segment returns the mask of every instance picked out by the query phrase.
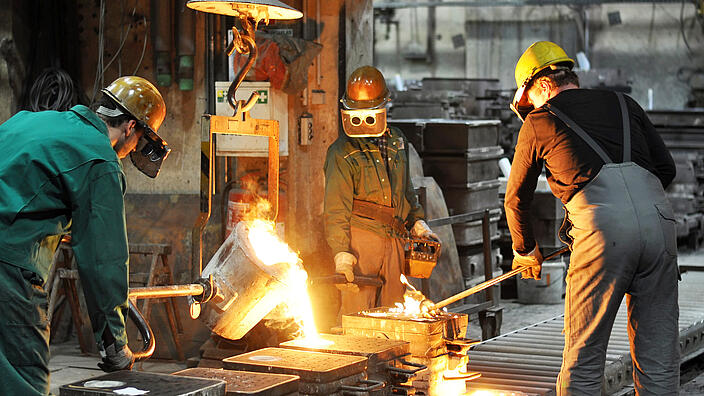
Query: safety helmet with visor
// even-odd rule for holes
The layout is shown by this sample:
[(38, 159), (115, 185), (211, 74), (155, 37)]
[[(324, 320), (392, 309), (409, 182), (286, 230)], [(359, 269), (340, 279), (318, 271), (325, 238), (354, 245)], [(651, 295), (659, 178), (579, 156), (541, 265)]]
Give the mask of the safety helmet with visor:
[(351, 137), (377, 137), (382, 135), (387, 129), (386, 105), (391, 97), (383, 75), (379, 70), (371, 66), (361, 66), (354, 71), (348, 79), (345, 94), (340, 101), (342, 105), (341, 112), (342, 123), (345, 134)]
[(164, 159), (166, 158), (171, 150), (166, 141), (160, 138), (157, 132), (165, 117), (166, 113), (165, 103), (157, 88), (146, 79), (136, 76), (124, 76), (115, 80), (101, 92), (118, 104), (118, 109), (110, 109), (100, 106), (95, 112), (111, 117), (115, 117), (124, 114), (130, 115), (136, 119), (144, 130), (142, 137), (138, 141), (135, 151), (130, 153), (130, 160), (141, 172), (154, 179), (158, 174)]
[(538, 77), (549, 74), (560, 69), (572, 70), (575, 64), (574, 60), (568, 57), (566, 53), (561, 47), (554, 43), (549, 41), (539, 41), (534, 43), (526, 49), (517, 62), (515, 70), (515, 78), (517, 89), (510, 107), (522, 121), (535, 107), (528, 101), (527, 92), (534, 80)]

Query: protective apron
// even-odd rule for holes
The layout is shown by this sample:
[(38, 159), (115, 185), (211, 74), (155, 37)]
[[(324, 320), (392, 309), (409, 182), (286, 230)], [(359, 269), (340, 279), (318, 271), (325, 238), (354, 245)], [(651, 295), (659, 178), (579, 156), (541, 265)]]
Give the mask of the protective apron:
[(382, 236), (364, 229), (352, 226), (350, 230), (350, 250), (358, 259), (357, 265), (359, 274), (371, 277), (377, 277), (384, 283), (380, 289), (370, 286), (360, 286), (358, 293), (341, 291), (341, 300), (340, 315), (353, 313), (379, 306), (394, 306), (394, 303), (403, 301), (404, 287), (399, 280), (402, 270), (404, 255), (404, 245), (401, 239), (390, 236)]
[(596, 177), (570, 199), (565, 206), (571, 228), (567, 233), (572, 239), (572, 254), (567, 279), (564, 326), (565, 345), (562, 366), (556, 385), (557, 395), (597, 395), (601, 392), (608, 341), (616, 315), (624, 295), (627, 295), (628, 329), (633, 369), (633, 379), (637, 395), (677, 395), (679, 382), (678, 297), (678, 277), (675, 221), (672, 208), (657, 177), (631, 160), (629, 115), (624, 98), (619, 92), (618, 96), (623, 122), (623, 163), (614, 163), (600, 146), (580, 127), (558, 109), (548, 104), (547, 109), (562, 121), (594, 150), (605, 163)]

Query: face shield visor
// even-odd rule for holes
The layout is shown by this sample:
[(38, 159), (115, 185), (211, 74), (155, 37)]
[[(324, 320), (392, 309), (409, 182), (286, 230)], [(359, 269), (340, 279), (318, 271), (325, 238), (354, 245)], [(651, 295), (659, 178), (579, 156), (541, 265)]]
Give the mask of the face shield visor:
[(535, 107), (529, 102), (527, 92), (528, 88), (527, 83), (518, 88), (514, 96), (512, 103), (510, 104), (510, 108), (519, 118), (523, 122), (527, 116)]
[(150, 129), (145, 127), (143, 136), (140, 138), (134, 151), (130, 153), (130, 158), (134, 166), (143, 173), (151, 178), (155, 178), (158, 174), (163, 161), (168, 155), (171, 150), (168, 146), (166, 142)]
[(386, 108), (381, 108), (377, 109), (357, 109), (351, 110), (341, 109), (342, 123), (345, 134), (351, 137), (380, 137), (385, 131), (387, 126), (386, 113)]

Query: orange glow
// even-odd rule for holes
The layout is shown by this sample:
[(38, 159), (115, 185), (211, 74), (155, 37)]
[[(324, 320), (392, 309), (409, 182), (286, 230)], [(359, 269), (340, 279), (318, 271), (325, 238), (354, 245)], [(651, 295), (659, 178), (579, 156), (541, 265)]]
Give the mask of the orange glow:
[(287, 286), (281, 299), (287, 307), (286, 314), (294, 319), (299, 325), (301, 338), (314, 345), (325, 344), (327, 341), (320, 338), (315, 324), (311, 302), (307, 288), (308, 275), (302, 265), (302, 261), (294, 251), (284, 242), (277, 235), (274, 222), (266, 219), (266, 215), (270, 208), (268, 201), (258, 197), (256, 203), (250, 208), (243, 221), (246, 221), (249, 232), (248, 237), (251, 246), (256, 256), (264, 265), (281, 267), (281, 272), (276, 279)]
[(406, 291), (404, 294), (404, 303), (395, 303), (395, 307), (389, 309), (389, 313), (394, 313), (403, 314), (411, 316), (431, 318), (434, 316), (430, 309), (429, 302), (423, 294), (410, 284), (407, 278), (403, 274), (400, 276), (400, 280), (406, 287)]

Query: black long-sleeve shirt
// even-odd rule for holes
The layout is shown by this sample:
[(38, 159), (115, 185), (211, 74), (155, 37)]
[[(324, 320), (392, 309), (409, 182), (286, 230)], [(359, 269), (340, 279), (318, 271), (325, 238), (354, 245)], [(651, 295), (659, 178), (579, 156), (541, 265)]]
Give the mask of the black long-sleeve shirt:
[[(539, 175), (544, 163), (548, 182), (554, 195), (565, 203), (597, 175), (604, 163), (600, 157), (575, 133), (556, 117), (542, 107), (531, 112), (520, 129), (505, 197), (505, 206), (507, 221), (512, 237), (514, 250), (523, 254), (530, 252), (536, 246), (530, 216), (530, 208)], [(547, 102), (562, 111), (587, 132), (605, 151), (614, 163), (621, 163), (623, 158), (623, 139), (621, 114), (617, 96), (611, 91), (580, 89), (570, 89), (561, 92)], [(659, 178), (664, 188), (675, 178), (675, 167), (674, 162), (662, 139), (655, 130), (644, 111), (632, 98), (625, 96), (629, 113), (631, 133), (631, 160)]]

